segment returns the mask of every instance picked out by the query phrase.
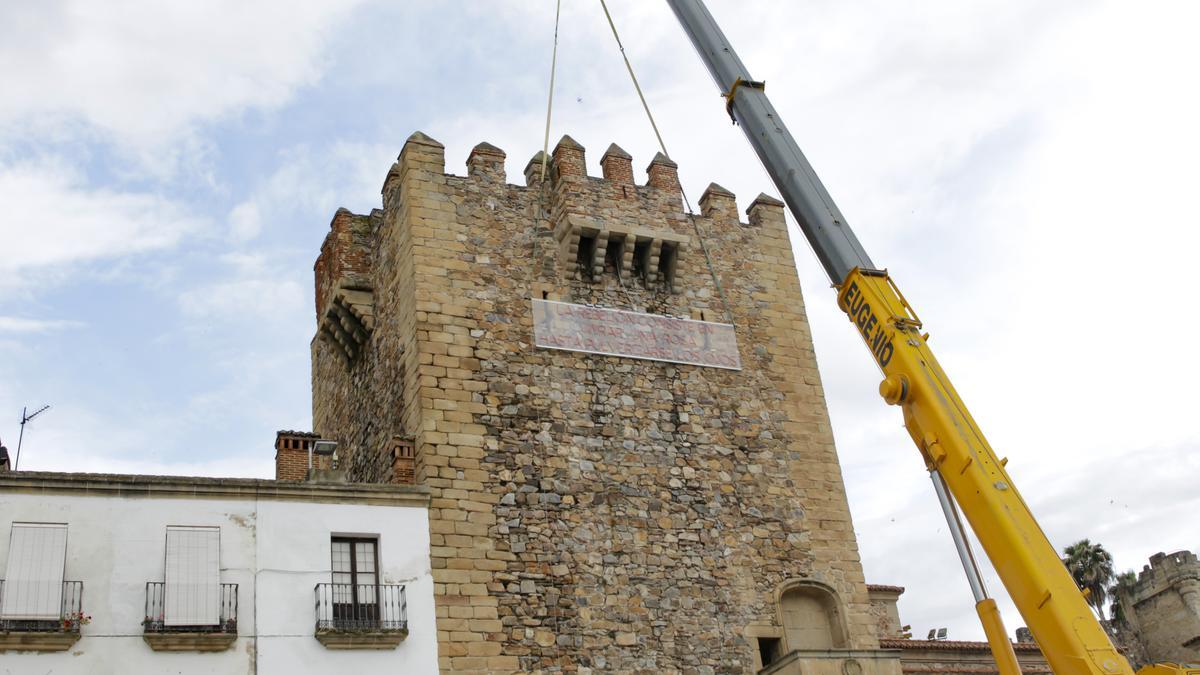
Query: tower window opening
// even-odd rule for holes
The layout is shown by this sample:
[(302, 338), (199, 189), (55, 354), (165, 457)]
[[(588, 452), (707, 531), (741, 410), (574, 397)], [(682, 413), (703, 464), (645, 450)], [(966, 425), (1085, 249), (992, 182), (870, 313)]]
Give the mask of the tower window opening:
[(677, 245), (670, 242), (663, 242), (659, 259), (658, 271), (659, 276), (666, 288), (673, 290), (674, 286), (674, 277), (677, 255)]
[(639, 238), (635, 243), (632, 265), (633, 276), (645, 280), (647, 276), (649, 265), (651, 246), (651, 240)]
[(625, 243), (623, 237), (610, 237), (607, 242), (605, 254), (605, 271), (611, 268), (618, 278), (622, 272), (622, 262)]
[(594, 259), (596, 244), (596, 238), (593, 233), (592, 235), (581, 235), (579, 239), (576, 262), (582, 277), (589, 280), (592, 278), (592, 262)]
[(757, 639), (760, 658), (762, 666), (766, 666), (772, 663), (778, 659), (780, 655), (781, 638), (761, 637)]

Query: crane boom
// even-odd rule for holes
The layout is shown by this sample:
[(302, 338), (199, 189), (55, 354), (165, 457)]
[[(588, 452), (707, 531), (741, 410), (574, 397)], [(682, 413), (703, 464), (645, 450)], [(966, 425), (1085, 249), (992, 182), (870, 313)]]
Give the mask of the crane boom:
[[(886, 271), (876, 268), (766, 96), (763, 83), (755, 82), (701, 0), (667, 0), (720, 90), (726, 95), (730, 115), (739, 123), (838, 291), (838, 305), (855, 325), (885, 376), (879, 392), (889, 404), (901, 406), (905, 425), (935, 479), (942, 480), (963, 513), (1056, 675), (1121, 675), (1133, 673), (1127, 661), (1117, 652), (1011, 479), (930, 350), (919, 319)], [(993, 601), (986, 599), (976, 605), (998, 664), (1008, 672), (1016, 663)]]

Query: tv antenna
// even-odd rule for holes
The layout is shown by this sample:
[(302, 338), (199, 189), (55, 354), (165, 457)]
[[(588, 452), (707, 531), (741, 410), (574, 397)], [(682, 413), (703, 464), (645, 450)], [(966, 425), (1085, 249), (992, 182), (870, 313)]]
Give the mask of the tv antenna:
[(13, 467), (14, 472), (19, 466), (19, 462), (21, 447), (23, 440), (23, 434), (26, 423), (33, 419), (50, 408), (50, 405), (45, 405), (31, 414), (28, 414), (27, 408), (23, 407), (18, 444), (15, 461)]

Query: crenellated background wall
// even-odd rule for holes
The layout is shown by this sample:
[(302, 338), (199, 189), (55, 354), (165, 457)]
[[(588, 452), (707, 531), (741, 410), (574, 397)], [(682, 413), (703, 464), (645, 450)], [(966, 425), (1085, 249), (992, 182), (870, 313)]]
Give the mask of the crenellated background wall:
[(1200, 663), (1200, 562), (1195, 554), (1188, 551), (1177, 551), (1169, 554), (1161, 553), (1154, 554), (1138, 575), (1137, 584), (1131, 589), (1120, 591), (1116, 600), (1121, 606), (1125, 624), (1119, 628), (1131, 630), (1139, 648), (1137, 656), (1143, 656), (1146, 662)]

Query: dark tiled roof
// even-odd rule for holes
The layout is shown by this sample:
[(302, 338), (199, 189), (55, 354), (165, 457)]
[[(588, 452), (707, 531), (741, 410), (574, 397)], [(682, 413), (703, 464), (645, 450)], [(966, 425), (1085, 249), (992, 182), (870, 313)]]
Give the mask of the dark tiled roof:
[(400, 484), (333, 483), (290, 481), (248, 478), (230, 478), (21, 471), (0, 472), (0, 494), (18, 493), (37, 494), (64, 494), (103, 497), (177, 497), (224, 499), (274, 500), (370, 504), (428, 506), (430, 490), (424, 486)]
[[(964, 651), (991, 650), (987, 642), (973, 641), (931, 640), (895, 639), (880, 640), (880, 647), (886, 649), (898, 649), (919, 650), (923, 649), (953, 651)], [(1015, 652), (1031, 652), (1035, 653), (1040, 651), (1036, 643), (1012, 643)]]

